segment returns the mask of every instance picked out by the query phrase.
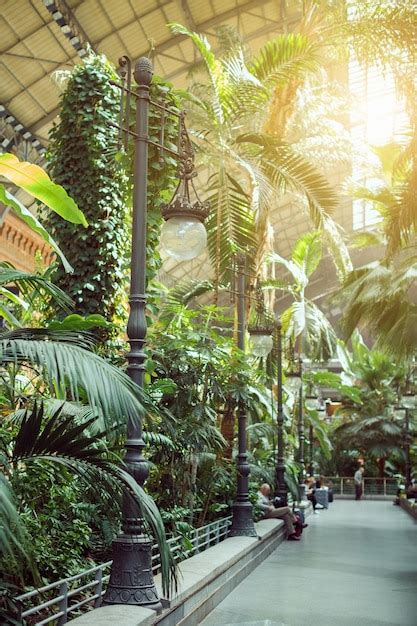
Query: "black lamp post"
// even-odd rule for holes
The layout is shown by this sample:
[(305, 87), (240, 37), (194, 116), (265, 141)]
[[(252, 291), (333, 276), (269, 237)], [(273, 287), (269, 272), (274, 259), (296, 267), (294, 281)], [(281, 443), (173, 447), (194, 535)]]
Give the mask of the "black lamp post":
[[(250, 470), (247, 458), (247, 436), (246, 432), (247, 420), (246, 408), (244, 402), (239, 401), (238, 408), (238, 444), (237, 467), (237, 492), (235, 501), (232, 508), (233, 517), (229, 535), (232, 536), (257, 536), (256, 530), (254, 525), (252, 504), (249, 499), (249, 478)], [(245, 291), (246, 287), (245, 264), (245, 255), (239, 255), (236, 260), (237, 284), (237, 344), (239, 349), (245, 351), (246, 313), (246, 302)]]
[[(127, 355), (129, 376), (139, 387), (143, 387), (145, 363), (144, 347), (147, 329), (145, 310), (146, 304), (146, 239), (147, 205), (148, 149), (150, 141), (148, 127), (150, 105), (161, 106), (150, 101), (150, 88), (153, 72), (151, 61), (143, 56), (135, 65), (134, 77), (138, 86), (135, 94), (130, 88), (131, 73), (129, 59), (123, 56), (120, 63), (122, 70), (120, 74), (129, 87), (118, 85), (126, 94), (126, 126), (122, 130), (123, 116), (122, 111), (120, 129), (126, 133), (126, 147), (128, 135), (133, 135), (135, 142), (132, 229), (131, 280), (130, 289), (130, 311), (127, 330), (131, 351)], [(103, 600), (103, 604), (133, 604), (160, 611), (162, 607), (153, 579), (151, 555), (152, 545), (149, 538), (145, 533), (139, 505), (128, 493), (123, 497), (122, 518), (122, 533), (113, 541), (113, 560), (108, 587)], [(173, 217), (191, 217), (191, 222), (203, 222), (207, 212), (207, 206), (198, 201), (193, 205), (190, 200), (189, 182), (194, 175), (192, 148), (185, 127), (182, 114), (170, 111), (171, 115), (177, 115), (179, 122), (179, 148), (177, 153), (160, 144), (153, 144), (169, 152), (180, 162), (179, 173), (180, 183), (169, 206), (165, 209), (167, 221)], [(148, 475), (148, 466), (142, 454), (145, 445), (142, 436), (141, 416), (128, 419), (125, 461), (128, 471), (142, 487)], [(136, 97), (136, 122), (135, 133), (129, 130), (129, 96)], [(186, 226), (177, 236), (183, 239), (181, 246), (187, 246), (188, 233)]]
[(298, 462), (301, 464), (302, 468), (299, 475), (299, 484), (303, 484), (304, 474), (304, 443), (305, 439), (304, 434), (303, 409), (302, 375), (302, 362), (301, 358), (295, 359), (292, 346), (290, 346), (290, 359), (289, 368), (286, 374), (286, 384), (292, 392), (295, 401), (293, 406), (297, 406), (298, 419), (297, 426), (299, 444), (298, 451)]
[(410, 413), (416, 406), (416, 397), (411, 390), (405, 392), (401, 398), (401, 405), (399, 409), (405, 411), (404, 432), (404, 444), (405, 466), (405, 485), (407, 490), (412, 485), (412, 473), (410, 451), (411, 443), (412, 439), (410, 429)]
[(276, 326), (277, 330), (276, 334), (277, 338), (277, 456), (275, 470), (275, 496), (279, 498), (282, 504), (286, 505), (288, 497), (288, 492), (285, 480), (284, 438), (284, 424), (283, 401), (282, 372), (282, 325), (279, 319)]
[(298, 460), (301, 466), (301, 469), (299, 475), (299, 485), (304, 485), (305, 475), (305, 442), (304, 419), (304, 399), (303, 395), (302, 372), (302, 358), (299, 359), (300, 369), (301, 385), (300, 385), (298, 402), (299, 400), (298, 423), (298, 433), (299, 443)]
[[(309, 429), (309, 460), (308, 471), (310, 476), (314, 476), (314, 430), (313, 425), (310, 420)], [(320, 401), (318, 397), (313, 393), (311, 384), (309, 386), (305, 399), (305, 401), (307, 410), (318, 411), (320, 407)]]

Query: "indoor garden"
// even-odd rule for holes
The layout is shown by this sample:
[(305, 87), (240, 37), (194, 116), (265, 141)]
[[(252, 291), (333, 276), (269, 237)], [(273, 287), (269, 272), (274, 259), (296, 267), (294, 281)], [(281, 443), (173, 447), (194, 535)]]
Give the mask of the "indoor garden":
[[(352, 494), (355, 470), (364, 467), (365, 493), (402, 498), (417, 477), (417, 204), (417, 160), (416, 3), (412, 0), (296, 0), (282, 3), (288, 16), (251, 39), (238, 23), (210, 18), (204, 28), (188, 12), (164, 14), (165, 39), (187, 51), (180, 80), (163, 73), (157, 59), (179, 65), (147, 28), (142, 47), (121, 60), (94, 35), (88, 43), (74, 30), (84, 53), (68, 63), (47, 64), (48, 51), (38, 55), (59, 105), (46, 124), (45, 151), (39, 151), (15, 128), (10, 135), (3, 113), (0, 198), (6, 234), (9, 216), (18, 221), (23, 235), (2, 236), (0, 262), (0, 624), (47, 624), (48, 608), (22, 617), (23, 594), (69, 578), (114, 559), (104, 603), (118, 603), (117, 563), (128, 541), (147, 546), (150, 571), (161, 575), (164, 598), (174, 593), (180, 581), (178, 564), (198, 551), (199, 531), (218, 521), (234, 536), (251, 533), (262, 514), (257, 493), (264, 482), (291, 507), (301, 500), (308, 476), (329, 485), (337, 497)], [(66, 3), (45, 2), (42, 9), (57, 31), (63, 27)], [(24, 237), (35, 238), (27, 258), (11, 248)], [(69, 29), (83, 21), (76, 3), (71, 2)], [(143, 605), (155, 608), (159, 600), (152, 589)], [(251, 3), (257, 20), (267, 3)], [(72, 619), (91, 606), (91, 601), (73, 612)], [(46, 588), (41, 601), (52, 597)]]

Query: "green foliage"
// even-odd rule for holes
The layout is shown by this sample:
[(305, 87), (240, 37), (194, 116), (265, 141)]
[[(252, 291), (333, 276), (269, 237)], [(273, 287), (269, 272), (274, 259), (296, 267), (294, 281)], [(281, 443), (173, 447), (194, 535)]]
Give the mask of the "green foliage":
[(101, 57), (91, 54), (82, 65), (75, 66), (61, 100), (60, 122), (52, 128), (49, 158), (51, 174), (54, 180), (62, 185), (75, 200), (85, 215), (89, 223), (88, 228), (82, 230), (50, 213), (45, 222), (58, 244), (63, 249), (75, 272), (70, 275), (57, 268), (53, 280), (74, 300), (76, 312), (85, 315), (100, 313), (109, 321), (124, 315), (121, 306), (125, 290), (125, 261), (128, 239), (127, 199), (126, 195), (127, 179), (122, 166), (115, 157), (117, 130), (109, 124), (118, 122), (118, 116), (120, 95), (118, 89), (110, 84), (110, 80), (117, 80), (117, 75), (108, 62)]
[[(386, 460), (396, 457), (402, 462), (403, 458), (402, 446), (404, 442), (404, 417), (397, 414), (394, 410), (400, 391), (404, 387), (407, 376), (407, 369), (398, 365), (385, 354), (375, 349), (368, 348), (359, 335), (355, 334), (352, 340), (352, 352), (349, 352), (342, 342), (338, 342), (337, 353), (343, 368), (340, 384), (335, 381), (332, 385), (342, 393), (343, 407), (337, 413), (337, 418), (333, 425), (332, 439), (334, 443), (333, 462), (349, 463), (350, 456), (366, 455), (367, 460), (378, 461), (380, 476), (384, 475), (384, 467)], [(329, 381), (328, 373), (324, 378)]]
[[(93, 489), (96, 498), (107, 499), (118, 498), (122, 489), (137, 500), (147, 530), (154, 536), (160, 548), (164, 591), (169, 594), (170, 584), (176, 580), (175, 567), (167, 545), (165, 533), (161, 517), (152, 500), (126, 471), (120, 460), (108, 446), (101, 433), (92, 437), (89, 428), (95, 419), (73, 426), (71, 417), (62, 416), (62, 405), (45, 421), (43, 403), (38, 406), (36, 402), (31, 409), (26, 410), (16, 432), (12, 431), (12, 424), (7, 422), (0, 429), (0, 461), (8, 482), (19, 497), (20, 511), (29, 534), (38, 532), (42, 524), (48, 526), (50, 531), (41, 544), (48, 554), (33, 554), (51, 574), (57, 573), (54, 568), (65, 566), (71, 569), (81, 566), (72, 550), (75, 544), (79, 555), (87, 545), (90, 531), (88, 524), (74, 514), (71, 525), (67, 523), (72, 511), (68, 499), (72, 501), (71, 487), (67, 491), (68, 477), (74, 476)], [(62, 542), (60, 549), (67, 551), (66, 559), (50, 559), (55, 547), (54, 541)], [(38, 480), (44, 485), (37, 490), (29, 489), (29, 482)], [(28, 515), (31, 519), (33, 511), (40, 507), (38, 519), (29, 521), (25, 516), (25, 506)], [(54, 505), (54, 497), (60, 500), (55, 514), (47, 508)], [(10, 515), (1, 518), (1, 526), (10, 524)], [(10, 562), (11, 570), (18, 567), (18, 559), (12, 558)], [(14, 546), (9, 539), (6, 549), (9, 553)], [(7, 483), (2, 486), (2, 494), (8, 490)], [(6, 557), (3, 545), (0, 557)], [(21, 553), (25, 546), (16, 545)], [(45, 489), (44, 482), (49, 483), (49, 489)], [(67, 508), (63, 511), (65, 500)], [(42, 473), (46, 474), (41, 481)]]
[(0, 185), (0, 201), (7, 206), (10, 206), (21, 220), (25, 223), (48, 244), (51, 248), (58, 256), (62, 262), (65, 270), (70, 272), (73, 268), (71, 267), (63, 253), (57, 244), (40, 222), (20, 201), (3, 187), (3, 185)]
[(270, 407), (270, 398), (247, 358), (237, 350), (229, 328), (230, 323), (221, 310), (213, 306), (190, 309), (180, 302), (199, 290), (187, 283), (183, 288), (180, 284), (167, 298), (167, 302), (161, 309), (160, 319), (151, 328), (149, 340), (150, 357), (147, 362), (147, 375), (150, 393), (157, 403), (162, 419), (149, 425), (154, 433), (167, 435), (171, 441), (156, 440), (151, 458), (154, 464), (151, 472), (150, 483), (152, 492), (158, 492), (158, 501), (161, 509), (171, 511), (173, 503), (187, 510), (186, 518), (189, 523), (203, 524), (204, 520), (224, 515), (234, 496), (235, 484), (235, 463), (224, 457), (226, 445), (233, 446), (234, 436), (233, 425), (230, 434), (231, 440), (226, 442), (225, 415), (235, 413), (238, 403), (243, 401), (253, 421), (261, 420)]
[(322, 258), (322, 233), (318, 231), (312, 231), (303, 236), (295, 243), (290, 259), (286, 259), (276, 253), (269, 255), (269, 262), (276, 263), (283, 267), (285, 271), (284, 279), (278, 280), (268, 280), (263, 283), (265, 288), (282, 290), (290, 295), (293, 300), (292, 304), (281, 314), (283, 330), (290, 338), (294, 342), (299, 338), (301, 350), (313, 359), (326, 359), (333, 355), (336, 344), (336, 334), (329, 321), (317, 305), (306, 297), (306, 290), (309, 284), (311, 277), (318, 268)]
[(205, 36), (188, 31), (185, 27), (175, 24), (170, 26), (174, 32), (190, 37), (202, 57), (207, 79), (205, 84), (195, 83), (188, 98), (192, 128), (199, 151), (199, 160), (209, 168), (209, 198), (212, 208), (207, 224), (209, 254), (217, 283), (229, 277), (232, 256), (238, 251), (246, 252), (253, 272), (258, 272), (266, 252), (271, 243), (270, 211), (277, 201), (277, 196), (292, 188), (304, 199), (314, 226), (325, 228), (340, 248), (343, 244), (329, 216), (338, 202), (334, 192), (316, 167), (285, 142), (285, 122), (279, 132), (275, 129), (268, 134), (264, 129), (276, 119), (274, 107), (279, 93), (284, 94), (283, 110), (292, 110), (296, 91), (293, 82), (302, 84), (305, 78), (320, 67), (317, 56), (317, 47), (307, 36), (288, 34), (279, 36), (262, 48), (255, 59), (248, 62), (243, 43), (235, 44), (220, 58), (216, 57)]
[[(44, 302), (52, 299), (58, 307), (67, 312), (72, 304), (71, 300), (65, 293), (49, 280), (49, 270), (45, 271), (43, 275), (36, 273), (30, 273), (17, 270), (6, 263), (0, 263), (0, 314), (6, 321), (9, 328), (20, 328), (32, 324), (36, 317), (36, 307), (40, 300)], [(17, 288), (20, 293), (15, 293)]]
[(52, 182), (47, 173), (40, 167), (31, 163), (19, 161), (15, 155), (7, 153), (0, 154), (0, 176), (7, 178), (11, 182), (39, 200), (64, 219), (75, 224), (81, 224), (86, 227), (88, 224), (85, 216), (71, 197), (70, 198), (64, 188)]

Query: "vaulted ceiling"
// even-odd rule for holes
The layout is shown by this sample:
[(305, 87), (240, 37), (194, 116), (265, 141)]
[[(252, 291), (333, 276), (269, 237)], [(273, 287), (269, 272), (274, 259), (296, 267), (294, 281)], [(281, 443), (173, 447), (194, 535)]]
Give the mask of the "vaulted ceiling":
[[(176, 87), (185, 87), (187, 80), (187, 74), (198, 60), (195, 48), (187, 38), (172, 34), (166, 24), (178, 22), (210, 37), (215, 35), (215, 29), (221, 25), (230, 25), (237, 29), (251, 48), (257, 50), (272, 36), (291, 29), (299, 18), (300, 1), (293, 0), (0, 0), (0, 43), (1, 51), (0, 74), (0, 138), (3, 150), (9, 150), (15, 143), (24, 146), (29, 160), (41, 160), (48, 143), (48, 133), (59, 112), (59, 91), (51, 77), (53, 71), (69, 69), (81, 61), (89, 46), (98, 53), (103, 53), (116, 64), (120, 56), (127, 54), (134, 60), (154, 49), (153, 57), (156, 73), (172, 81)], [(275, 231), (276, 249), (283, 255), (288, 254), (292, 244), (308, 227), (305, 215), (295, 212), (289, 196), (272, 219)], [(203, 256), (185, 266), (166, 261), (163, 275), (167, 282), (176, 282), (185, 276), (207, 277), (208, 259)], [(334, 273), (326, 263), (314, 289), (316, 298), (327, 292), (334, 278)], [(337, 220), (349, 231), (352, 227), (351, 203), (344, 201), (341, 205)]]

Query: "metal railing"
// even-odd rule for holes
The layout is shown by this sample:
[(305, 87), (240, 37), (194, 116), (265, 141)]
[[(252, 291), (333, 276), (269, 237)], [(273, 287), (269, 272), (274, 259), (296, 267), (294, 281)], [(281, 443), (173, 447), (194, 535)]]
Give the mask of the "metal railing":
[[(363, 497), (394, 496), (397, 494), (398, 486), (398, 481), (394, 478), (376, 478), (364, 477), (363, 482)], [(344, 496), (354, 496), (355, 492), (354, 481), (353, 477), (326, 477), (327, 481), (331, 481), (334, 494)]]
[[(21, 603), (23, 608), (21, 616), (29, 624), (40, 626), (48, 624), (52, 626), (61, 626), (82, 613), (100, 606), (104, 594), (103, 585), (109, 581), (111, 560), (77, 574), (23, 594), (17, 598)], [(177, 562), (181, 561), (207, 549), (223, 540), (227, 537), (232, 518), (229, 516), (215, 521), (202, 527), (194, 529), (190, 536), (184, 537), (180, 536), (167, 539), (171, 552)], [(161, 561), (156, 544), (152, 549), (152, 568), (154, 575), (161, 571)]]

